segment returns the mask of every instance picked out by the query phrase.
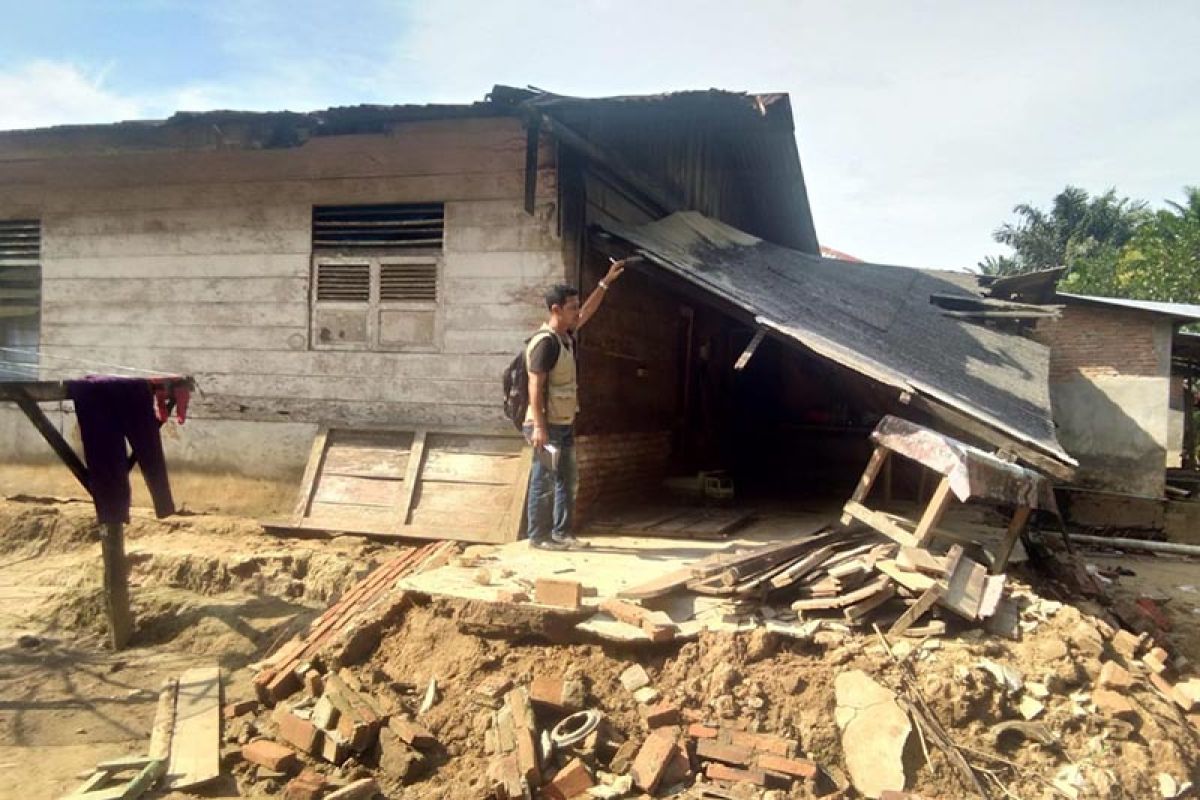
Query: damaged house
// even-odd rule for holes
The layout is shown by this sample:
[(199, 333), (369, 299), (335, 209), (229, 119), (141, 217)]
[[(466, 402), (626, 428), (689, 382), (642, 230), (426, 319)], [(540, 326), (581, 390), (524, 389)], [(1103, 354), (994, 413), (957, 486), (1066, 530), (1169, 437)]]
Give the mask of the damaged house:
[[(969, 439), (1068, 482), (1081, 456), (1056, 434), (1050, 349), (1027, 334), (1050, 310), (995, 296), (971, 275), (822, 258), (812, 220), (787, 96), (710, 91), (586, 100), (497, 86), (484, 101), (466, 105), (337, 108), (309, 114), (219, 112), (177, 115), (163, 122), (63, 127), (0, 134), (0, 361), (6, 380), (54, 379), (91, 372), (188, 373), (199, 385), (187, 425), (165, 444), (174, 464), (304, 481), (292, 526), (507, 542), (519, 532), (528, 455), (501, 413), (499, 373), (544, 315), (540, 294), (555, 281), (593, 287), (612, 257), (641, 256), (582, 337), (581, 502), (584, 514), (656, 490), (668, 476), (722, 470), (740, 499), (764, 505), (849, 493), (871, 451), (867, 435), (884, 414), (894, 413)], [(45, 458), (45, 447), (13, 409), (0, 409), (0, 445), (13, 460)], [(62, 430), (74, 428), (71, 409), (45, 408)], [(899, 471), (898, 491), (920, 492), (915, 475)]]

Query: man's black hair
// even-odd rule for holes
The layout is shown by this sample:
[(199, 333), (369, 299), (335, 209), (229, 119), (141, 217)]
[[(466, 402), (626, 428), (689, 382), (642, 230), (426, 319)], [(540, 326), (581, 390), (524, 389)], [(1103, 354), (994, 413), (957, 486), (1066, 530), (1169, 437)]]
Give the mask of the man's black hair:
[(570, 297), (578, 296), (580, 294), (577, 288), (564, 284), (556, 284), (548, 289), (544, 296), (545, 301), (548, 309), (552, 309), (554, 305), (563, 306)]

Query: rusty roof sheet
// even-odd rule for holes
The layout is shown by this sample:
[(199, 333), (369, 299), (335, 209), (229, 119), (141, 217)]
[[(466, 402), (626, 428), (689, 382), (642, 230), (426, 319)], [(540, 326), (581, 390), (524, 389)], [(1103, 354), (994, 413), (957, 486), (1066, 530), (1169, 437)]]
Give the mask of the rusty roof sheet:
[(930, 302), (931, 294), (977, 296), (958, 281), (947, 280), (943, 273), (869, 263), (853, 263), (824, 259), (772, 244), (694, 212), (682, 212), (643, 226), (604, 225), (612, 234), (632, 244), (654, 263), (749, 312), (762, 327), (884, 384), (924, 396), (967, 415), (1068, 465), (1076, 464), (1055, 438), (1048, 386), (1048, 348), (1030, 339), (946, 316)]

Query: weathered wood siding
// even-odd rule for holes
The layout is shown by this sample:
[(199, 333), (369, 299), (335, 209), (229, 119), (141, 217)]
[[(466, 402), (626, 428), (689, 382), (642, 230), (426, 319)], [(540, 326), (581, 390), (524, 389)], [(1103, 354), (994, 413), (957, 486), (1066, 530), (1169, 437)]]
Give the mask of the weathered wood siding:
[[(48, 378), (118, 365), (195, 374), (203, 393), (192, 405), (196, 419), (267, 421), (405, 427), (504, 428), (497, 383), (504, 364), (543, 316), (540, 296), (546, 285), (566, 278), (558, 235), (556, 178), (552, 148), (545, 143), (540, 160), (535, 215), (523, 211), (525, 134), (517, 120), (500, 118), (411, 123), (388, 135), (319, 137), (297, 148), (255, 151), (154, 153), (40, 161), (0, 161), (0, 218), (37, 217), (43, 221), (43, 306), (41, 346)], [(309, 298), (311, 263), (311, 209), (314, 204), (445, 202), (445, 236), (443, 278), (444, 332), (441, 353), (327, 352), (309, 349)]]

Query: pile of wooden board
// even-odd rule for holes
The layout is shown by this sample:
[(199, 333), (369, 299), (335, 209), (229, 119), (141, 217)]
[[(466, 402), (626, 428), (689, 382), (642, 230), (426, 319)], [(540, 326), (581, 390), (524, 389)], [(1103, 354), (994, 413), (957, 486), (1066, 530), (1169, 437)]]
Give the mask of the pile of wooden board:
[[(1003, 592), (1006, 577), (989, 575), (985, 566), (965, 556), (961, 546), (954, 545), (942, 555), (928, 549), (903, 546), (861, 524), (846, 527), (832, 526), (795, 539), (734, 553), (720, 553), (701, 560), (677, 572), (621, 592), (621, 598), (646, 601), (681, 590), (737, 600), (743, 608), (756, 602), (774, 605), (784, 601), (801, 618), (834, 615), (851, 624), (891, 623), (893, 635), (901, 635), (937, 605), (975, 623), (996, 614)], [(914, 632), (936, 633), (945, 628), (941, 621)]]

